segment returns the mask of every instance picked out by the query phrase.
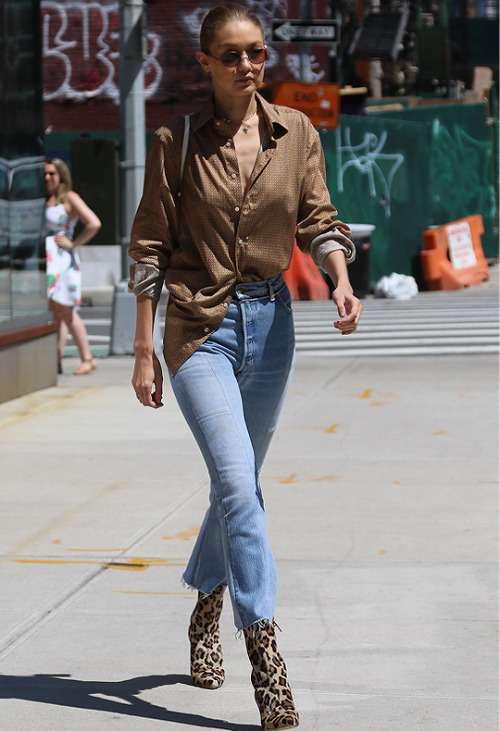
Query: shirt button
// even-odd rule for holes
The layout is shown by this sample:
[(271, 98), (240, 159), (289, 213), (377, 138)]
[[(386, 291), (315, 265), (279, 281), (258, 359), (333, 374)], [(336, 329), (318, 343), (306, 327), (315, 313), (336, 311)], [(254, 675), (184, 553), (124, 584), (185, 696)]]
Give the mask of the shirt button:
[(231, 147), (231, 142), (228, 141), (226, 144), (226, 147)]
[(234, 212), (238, 212), (240, 211), (240, 207), (238, 206), (236, 206), (234, 210), (236, 211)]
[(238, 241), (239, 244), (243, 244), (244, 243), (243, 239), (240, 238)]
[(205, 327), (204, 330), (205, 333), (209, 332), (209, 327)]
[(225, 302), (223, 305), (224, 308), (228, 308), (228, 304)]
[(232, 173), (231, 176), (231, 178), (235, 179), (237, 176), (235, 173)]

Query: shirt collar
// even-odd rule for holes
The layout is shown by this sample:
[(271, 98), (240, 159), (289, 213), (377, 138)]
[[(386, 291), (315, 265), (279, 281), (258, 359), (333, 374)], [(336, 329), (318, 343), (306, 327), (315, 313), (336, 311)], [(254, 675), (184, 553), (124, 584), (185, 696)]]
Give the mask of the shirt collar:
[[(288, 127), (280, 115), (279, 108), (267, 102), (260, 94), (256, 93), (256, 100), (262, 111), (263, 116), (272, 138), (276, 139), (282, 136), (288, 132)], [(215, 115), (213, 96), (210, 96), (206, 101), (198, 112), (194, 113), (191, 119), (191, 126), (194, 131), (198, 131), (203, 126), (211, 120), (216, 118)]]

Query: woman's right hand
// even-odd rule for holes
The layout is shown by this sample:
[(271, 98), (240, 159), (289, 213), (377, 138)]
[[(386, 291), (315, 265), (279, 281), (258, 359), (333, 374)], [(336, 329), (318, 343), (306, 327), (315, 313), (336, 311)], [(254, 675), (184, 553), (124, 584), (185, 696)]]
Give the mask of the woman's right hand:
[(163, 406), (162, 398), (163, 390), (163, 378), (161, 365), (158, 358), (154, 352), (151, 354), (136, 354), (132, 382), (133, 387), (137, 398), (142, 405), (151, 407), (156, 409)]

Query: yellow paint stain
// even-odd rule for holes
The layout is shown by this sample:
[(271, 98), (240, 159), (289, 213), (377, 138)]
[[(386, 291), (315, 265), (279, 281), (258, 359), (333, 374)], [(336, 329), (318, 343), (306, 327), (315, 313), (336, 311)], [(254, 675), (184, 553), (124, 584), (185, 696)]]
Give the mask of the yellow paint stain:
[(397, 485), (401, 485), (401, 482), (397, 480), (395, 480), (394, 479), (393, 484)]
[(375, 406), (376, 407), (380, 406), (384, 406), (388, 404), (389, 403), (387, 400), (384, 400), (380, 401), (374, 401), (370, 402), (369, 406), (371, 407)]
[(384, 555), (388, 552), (387, 551), (386, 549), (379, 549), (378, 553), (380, 554), (378, 555)]
[(355, 395), (359, 398), (370, 398), (372, 397), (373, 389), (371, 388), (365, 388), (365, 390), (360, 393), (356, 394)]
[(16, 558), (11, 560), (18, 563), (26, 564), (49, 565), (73, 565), (77, 564), (88, 565), (100, 565), (106, 568), (122, 570), (133, 570), (131, 571), (144, 570), (151, 566), (164, 566), (181, 567), (186, 566), (186, 563), (172, 562), (162, 559), (127, 559), (123, 561), (111, 561), (111, 562), (95, 560), (48, 559), (28, 559)]
[(292, 474), (286, 477), (274, 477), (272, 478), (276, 480), (281, 484), (293, 484), (297, 482), (297, 479), (298, 473), (292, 473)]
[(165, 540), (173, 540), (177, 539), (186, 541), (198, 535), (201, 526), (196, 526), (184, 531), (181, 531), (175, 534), (171, 535), (166, 535), (162, 537)]
[(327, 434), (331, 434), (335, 433), (336, 429), (341, 425), (337, 423), (338, 424), (333, 424), (328, 427), (324, 428), (324, 433)]
[(433, 434), (431, 435), (442, 435), (446, 433), (446, 431), (442, 429), (441, 429), (431, 433)]
[(312, 477), (311, 480), (321, 482), (326, 481), (330, 481), (332, 482), (338, 479), (342, 479), (342, 476), (332, 475), (323, 475), (325, 476), (316, 477)]
[(60, 545), (62, 543), (61, 539), (54, 539), (52, 542), (52, 544), (56, 545)]

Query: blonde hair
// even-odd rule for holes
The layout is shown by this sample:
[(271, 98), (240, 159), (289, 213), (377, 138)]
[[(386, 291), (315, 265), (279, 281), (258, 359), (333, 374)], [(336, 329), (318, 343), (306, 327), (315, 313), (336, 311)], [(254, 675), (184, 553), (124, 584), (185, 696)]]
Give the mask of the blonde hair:
[(57, 188), (55, 196), (56, 204), (64, 202), (68, 194), (72, 189), (72, 179), (70, 171), (65, 162), (59, 158), (55, 157), (46, 159), (45, 163), (54, 165), (60, 177), (60, 182)]
[(223, 26), (232, 21), (248, 21), (252, 23), (260, 29), (264, 38), (264, 31), (263, 26), (258, 16), (251, 10), (247, 7), (239, 4), (228, 3), (217, 6), (210, 11), (205, 17), (202, 23), (200, 34), (200, 48), (204, 53), (209, 54), (211, 45), (213, 42), (216, 34)]

